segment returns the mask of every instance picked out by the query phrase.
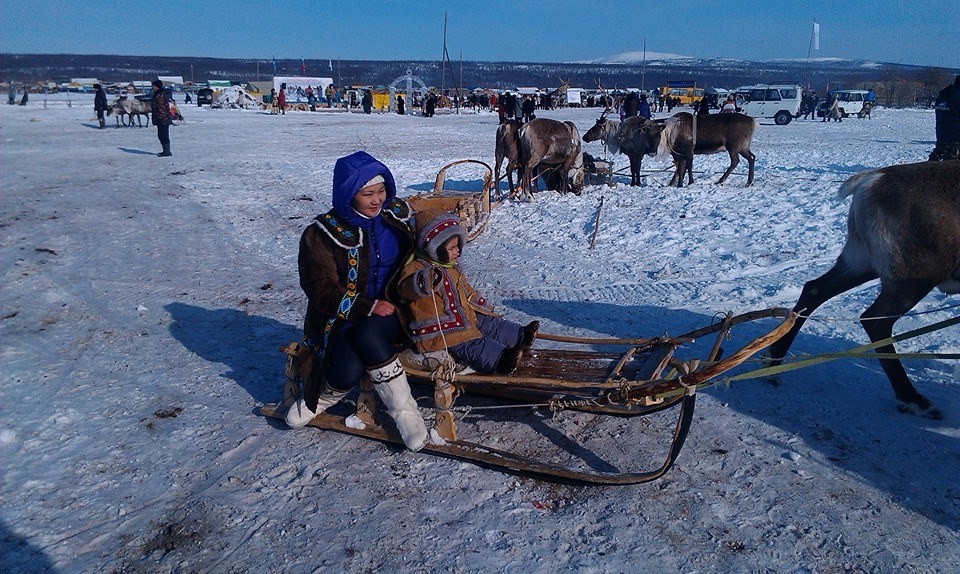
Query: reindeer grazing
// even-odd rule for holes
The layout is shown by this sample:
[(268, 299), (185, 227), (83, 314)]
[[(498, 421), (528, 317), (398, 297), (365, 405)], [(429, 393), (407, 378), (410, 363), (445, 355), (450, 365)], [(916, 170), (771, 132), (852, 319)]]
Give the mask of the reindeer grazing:
[[(960, 293), (960, 161), (944, 161), (896, 165), (854, 175), (840, 187), (839, 197), (853, 196), (848, 218), (848, 238), (836, 263), (826, 274), (805, 284), (793, 310), (807, 316), (829, 299), (878, 277), (882, 286), (879, 296), (861, 316), (861, 323), (872, 342), (888, 339), (897, 320), (936, 287), (945, 293)], [(899, 360), (894, 358), (880, 358), (880, 364), (892, 384), (900, 410), (939, 420), (943, 415), (929, 400), (915, 390)], [(806, 320), (802, 315), (787, 334), (768, 349), (772, 364), (779, 364)], [(894, 353), (893, 344), (876, 347), (876, 353)]]
[(657, 160), (665, 160), (669, 153), (677, 164), (675, 176), (678, 187), (682, 187), (684, 174), (688, 175), (688, 183), (693, 184), (692, 167), (694, 154), (710, 154), (727, 151), (730, 157), (731, 164), (717, 183), (722, 184), (738, 164), (740, 155), (747, 160), (749, 168), (747, 186), (753, 184), (755, 157), (749, 148), (758, 121), (743, 114), (723, 114), (696, 116), (696, 130), (694, 134), (692, 114), (683, 111), (666, 120), (658, 150)]
[(631, 186), (638, 186), (640, 181), (640, 172), (643, 155), (656, 153), (664, 124), (663, 120), (647, 120), (638, 116), (632, 116), (622, 122), (606, 117), (607, 109), (592, 127), (583, 135), (583, 140), (588, 143), (598, 140), (602, 140), (609, 151), (615, 154), (619, 152), (627, 156), (630, 162)]
[(121, 97), (112, 104), (108, 111), (108, 116), (114, 114), (118, 115), (118, 121), (124, 115), (128, 116), (130, 126), (133, 126), (133, 119), (135, 116), (139, 127), (143, 127), (139, 116), (145, 116), (147, 119), (147, 124), (148, 128), (150, 124), (151, 104), (149, 101), (141, 101), (134, 98)]
[[(514, 120), (508, 120), (499, 125), (496, 136), (495, 159), (495, 170), (496, 190), (499, 195), (501, 177), (500, 172), (503, 161), (507, 160), (505, 175), (509, 185), (510, 196), (515, 195), (515, 186), (513, 172), (519, 170), (520, 166), (519, 151), (519, 132), (522, 122)], [(517, 186), (520, 183), (518, 172)]]
[(537, 167), (552, 167), (558, 169), (562, 177), (560, 191), (565, 192), (571, 190), (578, 191), (578, 184), (570, 185), (571, 175), (575, 181), (583, 181), (582, 173), (577, 178), (576, 169), (583, 170), (580, 138), (579, 131), (571, 121), (562, 122), (550, 119), (537, 118), (523, 125), (519, 131), (520, 151), (520, 163), (522, 171), (523, 189), (527, 198), (532, 198), (532, 181), (536, 179)]

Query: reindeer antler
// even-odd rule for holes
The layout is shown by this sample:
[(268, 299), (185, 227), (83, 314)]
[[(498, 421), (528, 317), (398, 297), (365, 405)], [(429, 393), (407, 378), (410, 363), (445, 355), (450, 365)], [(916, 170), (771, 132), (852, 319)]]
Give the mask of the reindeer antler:
[(612, 100), (609, 99), (607, 91), (603, 88), (598, 77), (596, 81), (598, 87), (604, 100), (604, 110), (601, 115), (600, 120), (604, 119), (607, 113), (611, 112), (611, 108), (608, 102)]

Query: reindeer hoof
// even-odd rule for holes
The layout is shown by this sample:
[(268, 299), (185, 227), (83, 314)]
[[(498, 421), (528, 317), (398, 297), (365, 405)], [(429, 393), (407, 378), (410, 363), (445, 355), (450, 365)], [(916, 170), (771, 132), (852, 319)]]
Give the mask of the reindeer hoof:
[(898, 401), (898, 411), (903, 414), (909, 414), (923, 417), (932, 420), (943, 420), (943, 413), (932, 405), (927, 399), (921, 397), (918, 402), (908, 402)]

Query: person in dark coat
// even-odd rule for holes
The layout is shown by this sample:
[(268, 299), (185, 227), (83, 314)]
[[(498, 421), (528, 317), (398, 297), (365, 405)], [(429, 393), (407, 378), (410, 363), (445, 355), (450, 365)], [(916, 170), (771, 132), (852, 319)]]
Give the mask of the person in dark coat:
[(709, 115), (710, 111), (709, 110), (710, 106), (705, 96), (698, 101), (696, 111), (697, 115)]
[(172, 155), (170, 148), (169, 128), (172, 123), (170, 105), (164, 90), (162, 81), (158, 79), (152, 82), (152, 90), (153, 94), (151, 100), (152, 121), (157, 128), (158, 138), (162, 146), (162, 151), (156, 155), (160, 157), (167, 157)]
[(536, 105), (531, 95), (525, 95), (521, 105), (522, 114), (522, 118), (524, 122), (528, 122), (535, 118), (535, 111)]
[(638, 115), (640, 103), (640, 100), (636, 92), (629, 92), (624, 98), (621, 107), (621, 120)]
[(936, 147), (929, 157), (930, 161), (935, 161), (947, 159), (960, 159), (960, 75), (958, 75), (953, 83), (940, 91), (935, 101), (935, 119)]
[(405, 115), (405, 101), (402, 95), (397, 95), (397, 111), (398, 115)]
[(94, 85), (95, 92), (94, 105), (95, 110), (98, 120), (100, 129), (105, 129), (105, 117), (104, 115), (108, 108), (107, 97), (100, 83)]
[(371, 114), (373, 101), (371, 92), (369, 90), (365, 90), (361, 100), (361, 104), (364, 114)]
[(396, 183), (389, 169), (366, 152), (359, 151), (337, 160), (333, 173), (332, 208), (304, 230), (300, 242), (298, 260), (300, 284), (308, 300), (304, 326), (304, 342), (315, 354), (313, 365), (305, 381), (302, 396), (290, 406), (285, 419), (290, 428), (303, 427), (316, 416), (342, 399), (367, 374), (394, 421), (407, 447), (418, 451), (427, 442), (427, 431), (394, 346), (404, 342), (404, 331), (395, 306), (395, 277), (413, 250), (412, 210), (406, 201), (396, 197)]
[(646, 94), (641, 94), (639, 98), (639, 102), (638, 106), (637, 115), (646, 119), (650, 119), (652, 114), (649, 103), (648, 103)]
[(423, 117), (433, 117), (435, 113), (436, 104), (438, 99), (436, 94), (432, 92), (427, 94), (424, 102), (424, 106)]

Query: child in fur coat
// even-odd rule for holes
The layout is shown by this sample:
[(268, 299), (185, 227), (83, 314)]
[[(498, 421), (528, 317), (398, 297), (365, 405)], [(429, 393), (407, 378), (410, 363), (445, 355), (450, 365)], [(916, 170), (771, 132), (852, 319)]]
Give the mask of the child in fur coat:
[(508, 374), (515, 370), (524, 350), (533, 344), (540, 322), (534, 321), (525, 326), (509, 321), (494, 313), (492, 309), (469, 283), (457, 261), (466, 242), (466, 232), (455, 214), (436, 211), (422, 211), (415, 215), (416, 225), (415, 256), (401, 271), (399, 282), (400, 293), (407, 304), (407, 327), (418, 351), (424, 353), (446, 349), (455, 360), (483, 373)]

